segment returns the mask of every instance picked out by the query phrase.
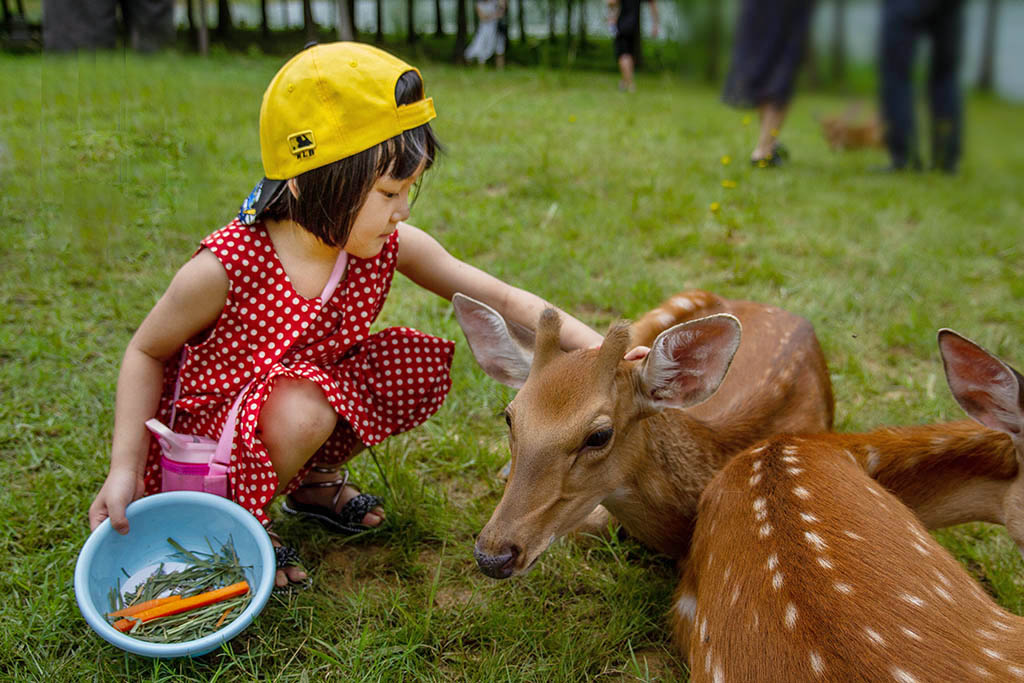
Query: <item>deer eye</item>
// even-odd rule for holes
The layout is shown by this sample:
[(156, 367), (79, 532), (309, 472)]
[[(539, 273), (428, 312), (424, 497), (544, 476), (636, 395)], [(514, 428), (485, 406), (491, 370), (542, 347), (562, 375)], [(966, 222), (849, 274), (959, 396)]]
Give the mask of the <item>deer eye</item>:
[(613, 434), (613, 428), (603, 428), (589, 435), (585, 441), (583, 447), (587, 449), (598, 449), (602, 448), (608, 444)]
[(511, 428), (512, 425), (510, 413), (506, 410), (505, 412), (504, 410), (504, 418), (509, 428)]

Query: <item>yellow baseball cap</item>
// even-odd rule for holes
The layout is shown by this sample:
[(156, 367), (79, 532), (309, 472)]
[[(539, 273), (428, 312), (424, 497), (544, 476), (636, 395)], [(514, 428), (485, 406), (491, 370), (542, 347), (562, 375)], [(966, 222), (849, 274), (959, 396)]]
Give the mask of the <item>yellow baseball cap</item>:
[(366, 150), (406, 131), (427, 123), (436, 116), (432, 98), (425, 98), (399, 107), (395, 100), (396, 83), (402, 74), (417, 69), (388, 53), (370, 45), (353, 42), (336, 42), (308, 47), (289, 60), (272, 79), (263, 96), (259, 121), (261, 154), (265, 177), (246, 201), (239, 218), (251, 222), (283, 190), (286, 180)]

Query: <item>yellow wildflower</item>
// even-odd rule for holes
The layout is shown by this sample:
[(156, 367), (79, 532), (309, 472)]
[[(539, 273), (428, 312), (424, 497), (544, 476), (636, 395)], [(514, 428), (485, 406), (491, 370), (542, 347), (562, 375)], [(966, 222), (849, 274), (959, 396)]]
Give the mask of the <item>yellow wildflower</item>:
[(731, 162), (731, 157), (728, 155), (723, 155), (721, 158), (721, 164), (724, 165), (729, 165)]
[(737, 185), (736, 181), (727, 179), (722, 180), (721, 184), (723, 188), (735, 188)]

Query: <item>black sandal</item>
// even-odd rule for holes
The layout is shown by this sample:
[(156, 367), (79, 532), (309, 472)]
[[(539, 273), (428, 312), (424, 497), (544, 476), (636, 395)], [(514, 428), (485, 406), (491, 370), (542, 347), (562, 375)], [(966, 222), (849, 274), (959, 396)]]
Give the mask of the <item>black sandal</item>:
[(758, 159), (751, 159), (751, 165), (759, 168), (780, 167), (788, 161), (789, 157), (789, 153), (787, 148), (782, 143), (776, 142), (769, 156)]
[[(279, 545), (274, 545), (276, 569), (281, 570), (291, 567), (300, 567), (305, 571), (297, 550), (293, 547), (284, 545), (280, 536), (275, 532), (268, 529), (267, 532), (271, 539)], [(284, 586), (277, 586), (275, 581), (274, 591), (286, 591), (294, 588), (303, 589), (307, 588), (312, 585), (312, 581), (307, 572), (307, 576), (304, 580), (296, 581), (288, 580), (288, 584)]]
[[(367, 493), (359, 493), (338, 510), (337, 502), (349, 479), (349, 472), (345, 468), (343, 477), (329, 481), (302, 483), (299, 488), (320, 488), (337, 487), (337, 492), (332, 499), (330, 507), (296, 501), (292, 495), (286, 496), (281, 505), (281, 509), (286, 513), (314, 519), (332, 530), (345, 535), (352, 535), (375, 530), (380, 526), (368, 526), (360, 522), (366, 514), (382, 504), (382, 499)], [(321, 473), (333, 473), (336, 471), (329, 468), (314, 466), (313, 471)]]

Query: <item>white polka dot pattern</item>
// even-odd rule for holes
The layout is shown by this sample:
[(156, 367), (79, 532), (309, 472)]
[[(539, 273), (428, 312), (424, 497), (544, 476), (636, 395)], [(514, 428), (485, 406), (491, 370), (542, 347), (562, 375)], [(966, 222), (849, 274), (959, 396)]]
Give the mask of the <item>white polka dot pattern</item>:
[[(441, 406), (450, 387), (449, 371), (455, 343), (404, 327), (389, 328), (371, 335), (369, 329), (381, 310), (390, 288), (397, 256), (398, 231), (393, 234), (377, 257), (368, 260), (350, 256), (347, 274), (327, 303), (301, 296), (293, 288), (261, 223), (247, 227), (236, 220), (201, 241), (217, 257), (228, 272), (230, 284), (226, 305), (212, 331), (190, 345), (181, 374), (181, 391), (174, 430), (218, 438), (234, 398), (255, 377), (240, 410), (229, 475), (231, 497), (267, 525), (265, 510), (279, 484), (266, 450), (255, 434), (259, 412), (272, 391), (275, 378), (281, 375), (305, 378), (321, 386), (330, 403), (342, 418), (329, 440), (284, 490), (293, 491), (314, 462), (326, 464), (346, 462), (359, 442), (371, 445), (421, 424)], [(178, 362), (167, 363), (158, 419), (168, 422)], [(159, 449), (153, 441), (150, 448), (145, 477), (147, 495), (160, 491)], [(282, 360), (277, 360), (282, 348), (290, 345)]]

